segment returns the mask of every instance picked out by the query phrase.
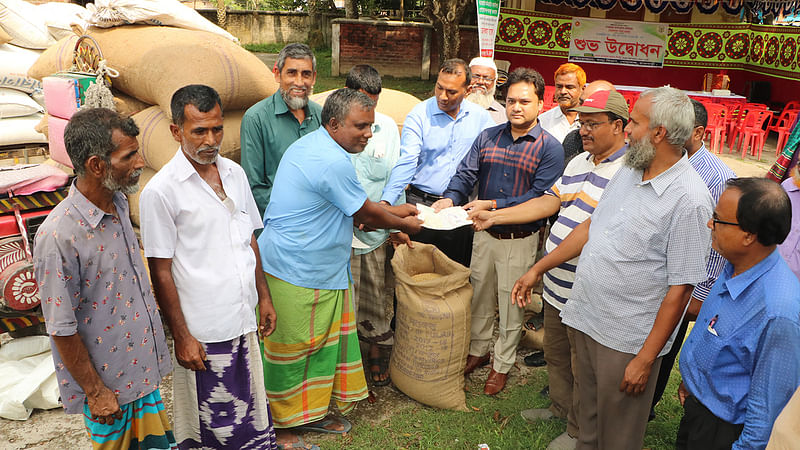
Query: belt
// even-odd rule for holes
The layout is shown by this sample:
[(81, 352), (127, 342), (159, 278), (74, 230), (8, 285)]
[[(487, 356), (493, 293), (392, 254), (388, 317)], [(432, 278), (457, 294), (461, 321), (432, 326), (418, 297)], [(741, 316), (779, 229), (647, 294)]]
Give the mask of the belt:
[(437, 201), (443, 198), (442, 196), (435, 195), (427, 193), (417, 188), (412, 185), (409, 185), (408, 192), (423, 199), (423, 200), (433, 202)]
[(511, 233), (499, 233), (489, 230), (486, 231), (493, 237), (497, 239), (519, 239), (524, 238), (530, 236), (535, 233), (531, 231), (526, 231)]

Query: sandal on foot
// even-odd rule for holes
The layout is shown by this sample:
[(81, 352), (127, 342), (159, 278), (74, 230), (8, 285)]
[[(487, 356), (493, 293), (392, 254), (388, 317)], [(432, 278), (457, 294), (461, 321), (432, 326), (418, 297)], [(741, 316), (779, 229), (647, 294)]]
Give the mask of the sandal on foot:
[[(352, 429), (352, 424), (348, 420), (343, 417), (328, 416), (319, 421), (296, 427), (295, 430), (299, 432), (311, 432), (333, 434), (343, 434), (348, 432)], [(338, 430), (326, 428), (326, 426), (337, 423), (337, 422), (343, 424), (343, 430)]]
[[(369, 371), (370, 375), (370, 379), (372, 382), (373, 386), (379, 387), (388, 385), (391, 381), (388, 374), (389, 364), (388, 358), (384, 357), (378, 357), (374, 358), (368, 358)], [(382, 381), (379, 377), (386, 374), (386, 378)], [(377, 372), (372, 368), (378, 367)]]
[(534, 331), (539, 330), (543, 328), (543, 314), (537, 314), (530, 317), (524, 324), (524, 328), (527, 330)]

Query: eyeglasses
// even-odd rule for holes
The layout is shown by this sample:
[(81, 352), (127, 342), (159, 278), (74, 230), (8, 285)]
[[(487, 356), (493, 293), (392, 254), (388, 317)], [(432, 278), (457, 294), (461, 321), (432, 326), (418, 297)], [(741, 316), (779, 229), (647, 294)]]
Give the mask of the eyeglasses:
[(473, 79), (480, 81), (492, 82), (495, 81), (495, 77), (491, 76), (487, 76), (474, 74), (472, 76)]
[(584, 128), (588, 131), (592, 131), (594, 129), (598, 126), (607, 123), (611, 122), (609, 121), (597, 122), (586, 121), (582, 121), (578, 120), (579, 129), (580, 128)]
[(712, 218), (712, 222), (715, 228), (716, 224), (723, 224), (735, 226), (739, 226), (739, 223), (730, 222), (721, 220), (714, 218)]

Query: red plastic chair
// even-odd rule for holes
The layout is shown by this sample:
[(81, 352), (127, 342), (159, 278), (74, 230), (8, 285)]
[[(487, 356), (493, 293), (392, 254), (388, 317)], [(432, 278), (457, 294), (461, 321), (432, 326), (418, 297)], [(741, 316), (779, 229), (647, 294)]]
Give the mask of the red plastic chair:
[(732, 153), (736, 139), (742, 131), (747, 114), (748, 111), (743, 104), (732, 104), (728, 106), (728, 113), (726, 119), (726, 131), (728, 138), (727, 144), (729, 149), (729, 153)]
[(727, 134), (726, 122), (727, 108), (720, 104), (709, 103), (705, 105), (708, 115), (708, 123), (705, 129), (705, 137), (711, 137), (709, 142), (712, 153), (721, 153)]
[(557, 104), (555, 100), (555, 90), (556, 92), (555, 86), (546, 85), (544, 90), (543, 107), (543, 111), (549, 110)]
[(750, 111), (746, 117), (739, 144), (739, 148), (742, 152), (742, 160), (749, 149), (749, 153), (754, 156), (760, 161), (767, 134), (765, 127), (769, 122), (773, 115), (772, 111), (759, 109), (754, 111)]
[(776, 156), (780, 154), (784, 147), (797, 117), (800, 112), (800, 110), (787, 110), (785, 109), (777, 119), (774, 124), (768, 126), (766, 130), (767, 136), (771, 131), (775, 131), (778, 135), (776, 149)]
[(640, 92), (632, 91), (622, 91), (620, 92), (625, 99), (628, 105), (629, 111), (629, 112), (632, 111), (634, 105), (638, 99), (640, 95)]
[(787, 111), (800, 110), (800, 101), (789, 101), (785, 106), (783, 110), (784, 112)]

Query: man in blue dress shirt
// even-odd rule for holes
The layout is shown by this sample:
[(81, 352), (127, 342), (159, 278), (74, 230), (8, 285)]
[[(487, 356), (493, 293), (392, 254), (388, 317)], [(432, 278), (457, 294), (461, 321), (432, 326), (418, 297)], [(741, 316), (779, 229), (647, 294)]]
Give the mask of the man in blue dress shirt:
[(728, 261), (701, 308), (697, 321), (684, 346), (680, 358), (680, 371), (683, 379), (678, 394), (685, 412), (679, 427), (676, 445), (678, 449), (703, 449), (718, 448), (751, 449), (765, 448), (774, 421), (800, 383), (800, 284), (775, 248), (788, 234), (791, 222), (791, 206), (788, 197), (778, 184), (766, 179), (743, 178), (729, 180), (708, 225), (712, 233), (712, 246)]
[[(442, 64), (435, 87), (435, 95), (414, 107), (405, 120), (401, 136), (401, 151), (399, 159), (382, 194), (381, 201), (387, 205), (394, 205), (403, 191), (408, 187), (406, 201), (412, 205), (418, 203), (429, 205), (441, 198), (457, 168), (480, 132), (495, 124), (488, 112), (479, 105), (464, 100), (471, 78), (471, 71), (462, 59), (449, 59)], [(425, 230), (413, 237), (415, 241), (434, 244), (450, 258), (468, 267), (471, 253), (472, 233), (469, 225), (456, 230), (444, 231)]]

